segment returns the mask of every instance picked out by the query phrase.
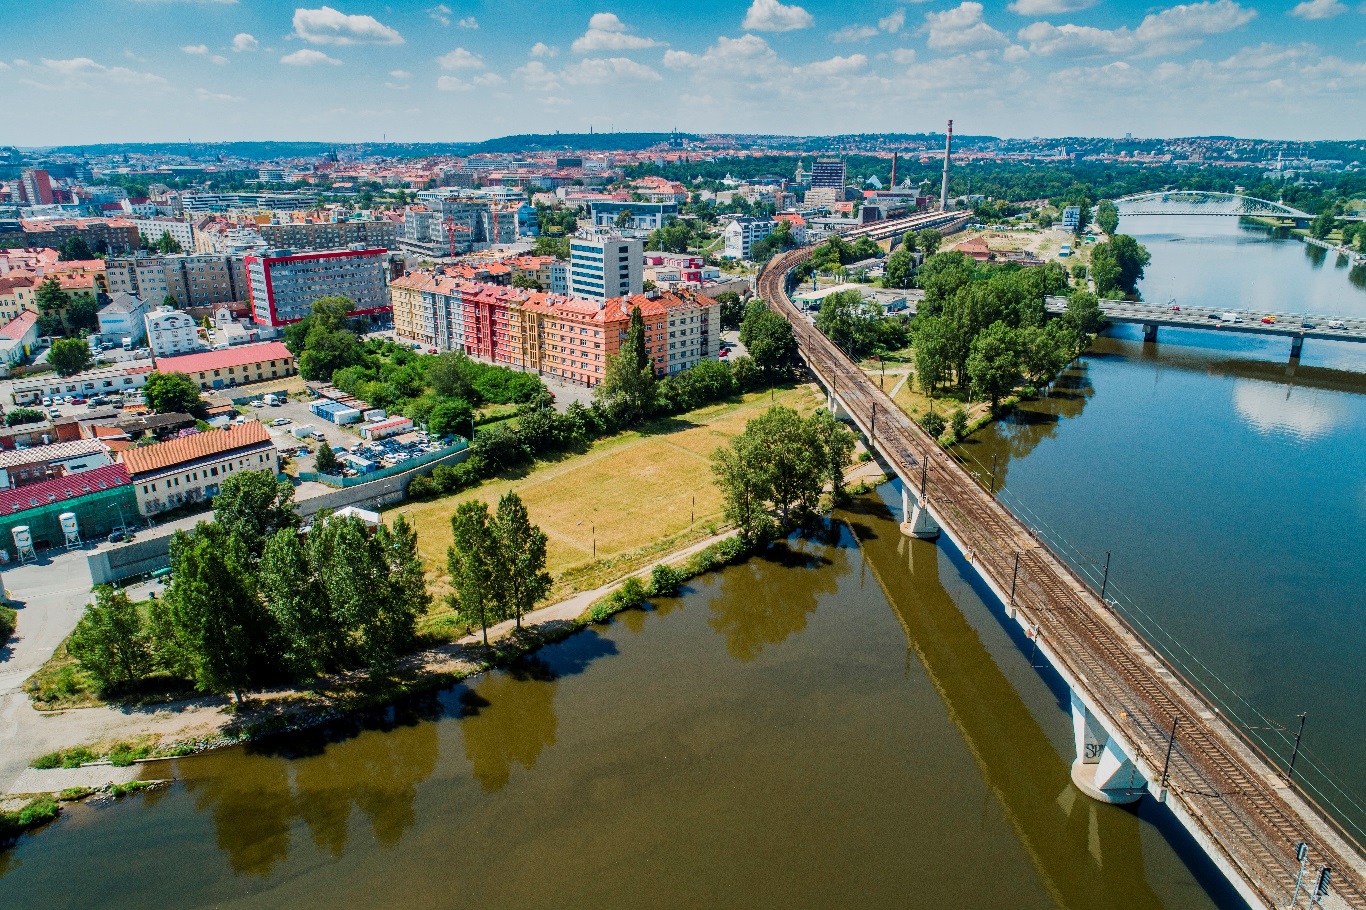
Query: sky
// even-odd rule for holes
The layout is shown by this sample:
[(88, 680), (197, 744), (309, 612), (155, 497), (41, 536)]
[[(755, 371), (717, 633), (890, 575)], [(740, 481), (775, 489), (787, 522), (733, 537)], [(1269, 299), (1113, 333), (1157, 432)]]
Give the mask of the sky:
[(959, 133), (1023, 137), (1228, 135), (1280, 139), (1345, 139), (1366, 136), (1366, 0), (1205, 0), (1180, 4), (1126, 0), (866, 0), (859, 4), (829, 0), (699, 0), (647, 3), (606, 0), (447, 0), (443, 3), (330, 0), (307, 5), (259, 0), (0, 0), (0, 92), (8, 114), (0, 143), (32, 146), (117, 141), (311, 140), (328, 141), (464, 141), (524, 132), (663, 131), (811, 134), (941, 131), (950, 117)]

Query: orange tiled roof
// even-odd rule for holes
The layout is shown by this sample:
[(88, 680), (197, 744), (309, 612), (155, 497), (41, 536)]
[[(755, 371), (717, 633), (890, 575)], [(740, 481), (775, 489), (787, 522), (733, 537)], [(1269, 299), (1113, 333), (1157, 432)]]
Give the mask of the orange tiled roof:
[(213, 430), (174, 439), (148, 446), (131, 449), (123, 452), (123, 462), (131, 476), (159, 471), (172, 466), (228, 453), (236, 450), (270, 443), (270, 435), (264, 425), (256, 421), (249, 422), (223, 430)]

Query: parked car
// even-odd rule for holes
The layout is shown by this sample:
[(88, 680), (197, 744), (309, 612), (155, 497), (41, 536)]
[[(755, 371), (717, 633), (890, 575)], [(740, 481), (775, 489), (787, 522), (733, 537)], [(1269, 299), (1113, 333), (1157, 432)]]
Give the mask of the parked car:
[(311, 434), (312, 438), (317, 441), (322, 442), (326, 440), (325, 435), (321, 432), (316, 430)]
[(1178, 313), (1182, 310), (1179, 305), (1170, 305), (1169, 310), (1173, 313)]
[(51, 419), (57, 419), (61, 417), (61, 412), (56, 408), (50, 408), (48, 414)]
[(1216, 320), (1220, 319), (1220, 314), (1213, 312), (1207, 314), (1207, 318), (1212, 320)]
[(1229, 311), (1231, 312), (1225, 312), (1222, 316), (1223, 321), (1235, 323), (1241, 323), (1242, 319), (1238, 313)]
[(53, 400), (50, 396), (46, 396), (42, 398), (42, 405), (45, 407), (49, 407), (53, 405)]
[(288, 417), (275, 418), (271, 423), (271, 426), (276, 427), (282, 427), (289, 424), (293, 421)]

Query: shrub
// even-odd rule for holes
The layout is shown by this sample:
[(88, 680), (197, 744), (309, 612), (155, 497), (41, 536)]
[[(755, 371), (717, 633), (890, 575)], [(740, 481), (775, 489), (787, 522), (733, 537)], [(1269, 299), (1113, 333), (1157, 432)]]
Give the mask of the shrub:
[(417, 475), (410, 480), (406, 494), (409, 499), (424, 499), (431, 498), (437, 495), (437, 488), (431, 477), (427, 475)]
[(36, 827), (54, 819), (60, 810), (56, 800), (45, 796), (32, 800), (19, 809), (4, 811), (0, 811), (0, 842), (13, 838), (24, 831)]
[(80, 746), (43, 755), (33, 761), (31, 767), (42, 770), (61, 768), (71, 769), (80, 767), (84, 763), (97, 761), (100, 757), (87, 747)]
[(721, 555), (717, 544), (712, 544), (695, 554), (689, 559), (687, 567), (690, 574), (694, 576), (700, 575), (721, 567), (725, 561)]
[(638, 608), (644, 603), (648, 595), (648, 591), (639, 578), (632, 576), (625, 580), (622, 584), (610, 597), (616, 607), (620, 610)]
[(659, 564), (652, 569), (649, 589), (651, 594), (655, 596), (674, 596), (678, 594), (686, 580), (684, 573), (667, 564)]
[(719, 559), (724, 563), (734, 563), (742, 560), (748, 556), (751, 551), (750, 546), (739, 536), (733, 536), (720, 541), (715, 545)]
[(950, 423), (953, 435), (955, 441), (961, 440), (967, 433), (968, 423), (966, 411), (961, 407), (955, 409), (951, 416)]
[(919, 422), (922, 428), (931, 436), (936, 439), (941, 437), (946, 427), (946, 422), (942, 415), (932, 412), (928, 412), (919, 418)]

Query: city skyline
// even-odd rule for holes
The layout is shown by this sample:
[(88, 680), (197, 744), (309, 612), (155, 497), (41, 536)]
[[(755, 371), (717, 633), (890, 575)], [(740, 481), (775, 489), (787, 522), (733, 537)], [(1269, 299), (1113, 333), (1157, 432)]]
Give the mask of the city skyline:
[(1111, 0), (1036, 0), (899, 3), (877, 0), (856, 10), (825, 0), (788, 4), (773, 0), (708, 0), (680, 10), (672, 3), (632, 9), (596, 0), (546, 6), (527, 2), (270, 4), (245, 0), (66, 0), (39, 5), (3, 4), (12, 24), (0, 49), (0, 87), (31, 114), (7, 139), (22, 147), (118, 141), (324, 140), (333, 141), (463, 141), (521, 132), (663, 130), (813, 134), (937, 131), (951, 115), (964, 133), (1001, 135), (1232, 135), (1277, 139), (1354, 139), (1366, 109), (1366, 6), (1327, 0), (1272, 4), (1261, 0), (1221, 0), (1154, 6)]

